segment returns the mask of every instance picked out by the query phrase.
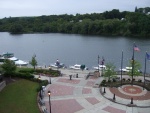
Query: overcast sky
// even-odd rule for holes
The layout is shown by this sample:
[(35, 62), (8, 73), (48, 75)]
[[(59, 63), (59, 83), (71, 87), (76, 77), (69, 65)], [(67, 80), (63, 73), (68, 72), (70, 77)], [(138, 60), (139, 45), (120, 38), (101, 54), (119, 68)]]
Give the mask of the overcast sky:
[(136, 6), (139, 8), (150, 7), (150, 0), (0, 0), (0, 18), (9, 17), (30, 16), (52, 15), (55, 14), (57, 15), (62, 14), (74, 14), (78, 13), (82, 14), (89, 13), (101, 13), (105, 11), (109, 11), (113, 9), (118, 9), (121, 11), (134, 11)]

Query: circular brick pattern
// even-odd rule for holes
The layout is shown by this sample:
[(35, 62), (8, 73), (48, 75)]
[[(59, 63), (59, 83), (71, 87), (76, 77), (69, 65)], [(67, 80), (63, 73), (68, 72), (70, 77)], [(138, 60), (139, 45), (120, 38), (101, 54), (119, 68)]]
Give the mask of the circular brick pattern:
[(124, 86), (122, 90), (127, 93), (130, 94), (138, 94), (142, 93), (142, 89), (138, 87), (134, 86), (125, 86), (125, 88)]
[(139, 86), (124, 85), (124, 86), (117, 88), (109, 88), (110, 92), (114, 94), (116, 94), (116, 96), (126, 99), (130, 99), (133, 98), (135, 100), (146, 100), (150, 99), (150, 92), (146, 90), (143, 90), (143, 88)]

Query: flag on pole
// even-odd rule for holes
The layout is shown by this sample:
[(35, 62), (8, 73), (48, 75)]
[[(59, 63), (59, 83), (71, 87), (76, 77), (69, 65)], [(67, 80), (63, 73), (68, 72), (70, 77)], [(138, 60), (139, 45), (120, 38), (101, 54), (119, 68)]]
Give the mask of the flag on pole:
[(147, 60), (150, 60), (150, 54), (146, 53), (146, 56)]
[(134, 43), (134, 51), (140, 51), (140, 50)]

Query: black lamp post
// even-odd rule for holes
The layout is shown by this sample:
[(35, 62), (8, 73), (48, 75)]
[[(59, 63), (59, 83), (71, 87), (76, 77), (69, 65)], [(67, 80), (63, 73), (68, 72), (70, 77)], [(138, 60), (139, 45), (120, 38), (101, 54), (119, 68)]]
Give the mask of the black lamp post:
[(49, 84), (51, 84), (51, 77), (49, 77)]
[(50, 111), (49, 109), (50, 113), (51, 113), (51, 103), (50, 99), (51, 91), (48, 91), (49, 99), (49, 105)]
[(99, 71), (99, 58), (100, 58), (98, 54), (98, 73)]
[(41, 79), (41, 76), (38, 77), (39, 83), (40, 93), (40, 97), (42, 100), (41, 91), (41, 87), (40, 83)]

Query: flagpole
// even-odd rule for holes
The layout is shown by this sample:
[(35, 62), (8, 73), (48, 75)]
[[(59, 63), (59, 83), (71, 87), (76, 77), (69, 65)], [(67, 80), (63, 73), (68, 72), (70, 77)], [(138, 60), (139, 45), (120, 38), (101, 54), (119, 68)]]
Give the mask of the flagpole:
[(122, 51), (121, 64), (121, 87), (122, 85), (122, 72), (123, 60), (123, 51)]
[(99, 58), (100, 58), (98, 54), (98, 73), (99, 71)]
[(133, 86), (133, 81), (134, 69), (134, 48), (135, 42), (133, 45), (133, 50), (132, 63), (132, 84)]
[(104, 57), (102, 57), (102, 77), (103, 75), (103, 69), (104, 61)]
[(145, 85), (145, 81), (146, 69), (146, 56), (147, 52), (146, 51), (145, 58), (145, 62), (144, 75), (144, 87)]

